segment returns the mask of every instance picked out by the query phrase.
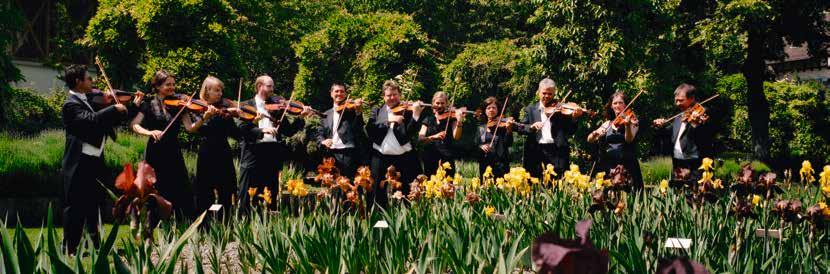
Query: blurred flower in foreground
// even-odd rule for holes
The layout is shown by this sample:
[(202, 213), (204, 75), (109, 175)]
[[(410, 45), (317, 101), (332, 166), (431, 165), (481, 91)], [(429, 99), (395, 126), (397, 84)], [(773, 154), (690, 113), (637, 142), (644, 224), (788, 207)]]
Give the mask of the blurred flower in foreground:
[(806, 160), (802, 162), (802, 166), (799, 172), (799, 174), (801, 178), (802, 183), (811, 183), (815, 181), (814, 174), (814, 170), (812, 167), (811, 163), (807, 160)]
[(579, 238), (578, 240), (561, 239), (556, 233), (548, 232), (540, 236), (533, 242), (532, 249), (532, 261), (540, 269), (538, 273), (561, 273), (565, 274), (576, 273), (607, 273), (609, 265), (608, 251), (596, 249), (589, 240), (588, 235), (588, 231), (592, 224), (591, 220), (584, 220), (576, 223), (576, 233)]

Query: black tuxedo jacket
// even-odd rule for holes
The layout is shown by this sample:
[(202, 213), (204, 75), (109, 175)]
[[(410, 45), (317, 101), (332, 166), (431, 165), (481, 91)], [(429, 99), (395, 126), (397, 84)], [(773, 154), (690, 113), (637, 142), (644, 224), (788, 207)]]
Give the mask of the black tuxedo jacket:
[[(126, 114), (122, 114), (113, 106), (100, 108), (94, 105), (92, 110), (80, 98), (70, 94), (66, 99), (62, 107), (62, 121), (65, 131), (65, 147), (62, 162), (62, 176), (64, 180), (64, 190), (70, 190), (70, 185), (77, 176), (77, 172), (79, 172), (79, 160), (82, 154), (83, 143), (87, 143), (96, 147), (101, 145), (104, 139), (108, 136), (114, 140), (116, 136), (113, 126), (119, 123), (122, 119), (126, 118)], [(103, 158), (103, 152), (100, 157)]]
[[(389, 128), (387, 112), (385, 109), (385, 105), (384, 105), (372, 110), (370, 117), (366, 125), (366, 130), (369, 140), (374, 144), (381, 145), (386, 135)], [(393, 133), (400, 145), (404, 145), (410, 142), (412, 135), (417, 133), (420, 128), (421, 123), (424, 118), (424, 112), (420, 116), (418, 120), (414, 119), (413, 112), (407, 111), (404, 114), (404, 125), (399, 124), (394, 126)]]
[[(347, 110), (342, 112), (338, 127), (338, 135), (342, 142), (347, 145), (352, 145), (356, 148), (364, 143), (366, 136), (364, 129), (365, 126), (362, 113), (352, 110)], [(322, 143), (323, 140), (333, 138), (333, 128), (335, 121), (334, 119), (335, 109), (331, 108), (324, 113), (325, 117), (321, 119), (321, 124), (318, 130), (317, 138), (318, 143)]]
[[(516, 131), (528, 136), (525, 142), (524, 149), (526, 154), (531, 151), (535, 151), (537, 146), (539, 145), (539, 141), (542, 137), (542, 130), (532, 130), (529, 126), (536, 122), (541, 122), (541, 112), (538, 102), (526, 106), (523, 110), (524, 114), (522, 121), (528, 127), (518, 127)], [(569, 146), (568, 139), (570, 135), (573, 135), (577, 128), (576, 124), (572, 118), (556, 113), (550, 118), (551, 128), (551, 135), (554, 141), (554, 145), (557, 147), (557, 151), (563, 151), (563, 153), (569, 151)]]

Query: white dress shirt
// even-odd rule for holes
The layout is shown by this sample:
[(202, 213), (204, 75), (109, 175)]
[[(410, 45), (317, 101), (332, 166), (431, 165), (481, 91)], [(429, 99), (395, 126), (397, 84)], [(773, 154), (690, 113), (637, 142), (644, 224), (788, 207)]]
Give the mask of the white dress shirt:
[[(397, 140), (394, 134), (393, 127), (394, 123), (388, 127), (386, 136), (383, 140), (381, 145), (373, 144), (373, 148), (379, 152), (384, 155), (401, 155), (412, 150), (412, 145), (408, 142), (402, 146), (400, 144)], [(388, 106), (384, 106), (384, 110), (382, 110), (387, 112), (387, 117), (393, 114)]]
[[(98, 148), (94, 146), (85, 142), (82, 145), (82, 153), (86, 155), (96, 157), (100, 157), (103, 151), (105, 142), (106, 141), (106, 137), (102, 139), (102, 142)], [(74, 96), (83, 102), (91, 111), (95, 112), (94, 110), (88, 102), (86, 96), (83, 94), (79, 93), (69, 90), (70, 95)]]
[(332, 140), (331, 149), (342, 149), (355, 147), (351, 144), (347, 145), (343, 143), (340, 137), (338, 132), (339, 128), (339, 123), (341, 119), (341, 113), (335, 110), (337, 106), (335, 104), (332, 119)]
[(681, 122), (681, 125), (679, 130), (678, 131), (677, 138), (674, 142), (673, 156), (677, 159), (684, 159), (682, 148), (680, 141), (681, 137), (684, 132), (686, 128), (687, 124), (686, 122)]
[(538, 143), (541, 144), (551, 144), (555, 142), (552, 136), (550, 119), (548, 117), (545, 112), (545, 106), (540, 101), (539, 105), (540, 113), (540, 119), (543, 123), (541, 130), (542, 135)]
[[(258, 112), (265, 113), (269, 112), (265, 108), (265, 100), (261, 99), (257, 96), (254, 97), (256, 106)], [(273, 122), (269, 119), (260, 119), (258, 122), (258, 128), (262, 129), (269, 128), (273, 128)], [(274, 135), (266, 133), (261, 139), (257, 141), (258, 143), (271, 142), (275, 142), (277, 141)]]

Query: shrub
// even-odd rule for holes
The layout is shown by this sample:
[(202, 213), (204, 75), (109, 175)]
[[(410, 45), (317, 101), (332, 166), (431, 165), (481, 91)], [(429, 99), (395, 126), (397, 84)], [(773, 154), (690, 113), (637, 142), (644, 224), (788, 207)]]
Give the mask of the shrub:
[(36, 133), (44, 129), (60, 127), (61, 123), (60, 118), (60, 108), (55, 109), (48, 103), (47, 99), (37, 94), (34, 90), (23, 88), (10, 88), (5, 96), (0, 97), (1, 100), (0, 105), (4, 108), (2, 120), (6, 122), (2, 127), (5, 130), (25, 134), (31, 134)]
[(410, 16), (391, 13), (380, 13), (356, 15), (341, 13), (331, 16), (325, 23), (321, 30), (305, 36), (295, 47), (296, 56), (299, 60), (299, 70), (294, 81), (295, 97), (316, 107), (324, 106), (329, 102), (327, 90), (332, 81), (341, 80), (351, 85), (352, 97), (366, 99), (371, 103), (379, 102), (381, 97), (379, 92), (382, 82), (400, 75), (403, 97), (407, 99), (423, 99), (435, 89), (438, 77), (436, 56), (431, 41)]
[(523, 103), (533, 101), (535, 97), (535, 91), (539, 81), (544, 77), (541, 67), (533, 62), (526, 49), (516, 45), (510, 41), (498, 41), (478, 44), (470, 44), (448, 64), (442, 70), (443, 81), (441, 89), (454, 96), (457, 105), (464, 105), (470, 108), (476, 108), (489, 96), (495, 96), (503, 100), (508, 94), (510, 98), (510, 112), (518, 112)]
[[(797, 83), (782, 81), (780, 82), (764, 82), (764, 92), (768, 99), (770, 106), (770, 156), (781, 163), (790, 163), (797, 164), (801, 161), (791, 161), (798, 159), (809, 159), (815, 162), (827, 162), (830, 158), (830, 132), (828, 112), (830, 108), (830, 103), (827, 99), (827, 88), (818, 83), (811, 82)], [(718, 82), (717, 88), (719, 93), (724, 95), (734, 111), (731, 117), (725, 121), (729, 126), (729, 143), (734, 146), (734, 150), (745, 151), (751, 151), (751, 135), (748, 117), (749, 113), (744, 103), (746, 99), (746, 82), (742, 75), (729, 75)]]

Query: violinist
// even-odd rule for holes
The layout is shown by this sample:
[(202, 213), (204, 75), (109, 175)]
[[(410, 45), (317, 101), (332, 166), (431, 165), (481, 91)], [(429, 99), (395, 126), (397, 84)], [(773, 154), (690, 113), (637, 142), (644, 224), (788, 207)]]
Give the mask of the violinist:
[(664, 127), (663, 130), (667, 132), (671, 131), (672, 157), (673, 169), (680, 168), (686, 168), (690, 170), (693, 178), (698, 178), (700, 175), (698, 168), (701, 164), (703, 158), (709, 157), (713, 157), (712, 144), (713, 133), (710, 124), (706, 122), (708, 115), (705, 114), (705, 108), (698, 104), (696, 100), (696, 88), (692, 85), (684, 83), (678, 86), (674, 92), (675, 100), (675, 105), (685, 114), (677, 116), (674, 120), (658, 119), (653, 120), (653, 126), (658, 127)]
[(330, 96), (333, 101), (333, 107), (325, 112), (318, 131), (317, 138), (318, 143), (322, 146), (323, 154), (327, 157), (335, 157), (335, 165), (343, 176), (351, 177), (355, 175), (358, 165), (368, 160), (364, 158), (361, 152), (365, 151), (364, 147), (366, 138), (362, 111), (363, 99), (349, 99), (347, 102), (348, 90), (344, 83), (332, 83), (330, 90)]
[(69, 89), (69, 93), (62, 107), (62, 118), (66, 139), (61, 172), (64, 184), (63, 232), (64, 240), (63, 244), (70, 254), (74, 254), (80, 241), (84, 226), (96, 245), (99, 243), (98, 230), (98, 217), (106, 196), (99, 183), (112, 184), (112, 179), (104, 163), (103, 153), (107, 135), (114, 140), (116, 135), (113, 127), (126, 119), (127, 107), (123, 104), (116, 102), (109, 107), (93, 106), (86, 97), (92, 90), (92, 80), (87, 71), (87, 67), (83, 65), (71, 65), (65, 69), (63, 79)]
[(448, 176), (453, 176), (455, 169), (454, 161), (455, 157), (454, 146), (454, 142), (461, 139), (462, 129), (459, 125), (463, 122), (464, 114), (463, 109), (450, 109), (446, 92), (436, 92), (432, 99), (432, 108), (435, 116), (428, 116), (423, 119), (419, 134), (419, 140), (426, 144), (422, 154), (424, 173), (428, 175), (435, 174), (438, 167), (439, 163), (448, 163), (451, 167), (447, 172)]
[(548, 77), (539, 82), (538, 91), (539, 102), (528, 105), (523, 110), (524, 114), (522, 123), (531, 126), (520, 128), (516, 131), (528, 137), (524, 145), (523, 166), (533, 177), (541, 178), (543, 165), (552, 164), (557, 174), (561, 177), (569, 166), (570, 145), (567, 140), (576, 130), (577, 126), (574, 120), (583, 114), (582, 109), (578, 108), (569, 113), (563, 112), (556, 108), (558, 102), (554, 98), (557, 88), (555, 82)]
[(189, 178), (178, 138), (182, 123), (191, 124), (190, 115), (177, 115), (180, 109), (170, 108), (163, 103), (164, 99), (176, 96), (175, 91), (175, 79), (173, 75), (163, 70), (159, 70), (155, 73), (150, 82), (152, 95), (145, 99), (139, 107), (139, 112), (130, 123), (130, 127), (135, 133), (149, 137), (145, 150), (145, 161), (154, 169), (157, 179), (155, 185), (160, 194), (171, 202), (174, 210), (178, 213), (179, 217), (194, 217), (193, 198)]
[(626, 109), (627, 103), (626, 97), (622, 91), (617, 91), (611, 95), (607, 111), (609, 119), (604, 122), (595, 130), (590, 133), (587, 139), (589, 143), (600, 143), (600, 161), (599, 170), (606, 172), (608, 174), (619, 165), (623, 166), (631, 176), (633, 188), (637, 190), (642, 189), (643, 185), (640, 167), (637, 159), (636, 146), (635, 142), (639, 127), (639, 122), (636, 116), (631, 109)]
[[(257, 118), (252, 121), (239, 120), (238, 124), (243, 140), (241, 145), (240, 176), (240, 187), (238, 197), (240, 197), (240, 205), (246, 206), (250, 204), (251, 197), (248, 197), (248, 188), (258, 188), (257, 193), (262, 193), (263, 187), (268, 187), (271, 191), (273, 200), (276, 200), (279, 175), (285, 161), (290, 154), (285, 139), (292, 136), (304, 128), (305, 123), (303, 119), (286, 118), (282, 119), (284, 110), (274, 111), (269, 110), (270, 106), (285, 104), (288, 100), (273, 94), (274, 86), (273, 79), (267, 75), (256, 77), (255, 86), (256, 95), (252, 99), (242, 102), (242, 105), (255, 106), (258, 113)], [(304, 107), (299, 114), (302, 118), (312, 114), (310, 107)]]
[(424, 105), (419, 101), (411, 104), (409, 108), (397, 114), (392, 110), (403, 104), (400, 100), (400, 88), (394, 80), (387, 80), (382, 87), (384, 105), (372, 110), (370, 117), (366, 125), (366, 131), (373, 147), (371, 155), (370, 168), (374, 181), (373, 191), (368, 193), (367, 200), (370, 204), (375, 203), (382, 207), (386, 207), (388, 200), (385, 188), (379, 188), (389, 166), (394, 165), (401, 173), (400, 181), (403, 185), (402, 194), (407, 195), (409, 191), (409, 185), (422, 170), (411, 140), (421, 122)]
[(240, 133), (230, 113), (237, 110), (229, 105), (233, 104), (223, 97), (224, 83), (218, 78), (211, 76), (207, 76), (202, 83), (199, 93), (199, 97), (208, 107), (201, 113), (191, 112), (187, 114), (193, 122), (185, 125), (186, 132), (199, 135), (199, 147), (195, 181), (194, 186), (196, 194), (196, 209), (200, 212), (207, 210), (215, 202), (221, 204), (230, 209), (232, 195), (237, 191), (236, 173), (230, 146), (228, 142), (229, 137), (238, 138)]
[(514, 129), (518, 128), (516, 124), (512, 122), (512, 118), (503, 119), (499, 122), (499, 111), (503, 104), (494, 97), (489, 97), (483, 101), (482, 108), (486, 117), (483, 122), (477, 129), (475, 142), (479, 149), (479, 170), (481, 179), (487, 167), (490, 167), (495, 178), (501, 177), (509, 171), (511, 158), (510, 160), (509, 149), (513, 142), (513, 134)]

